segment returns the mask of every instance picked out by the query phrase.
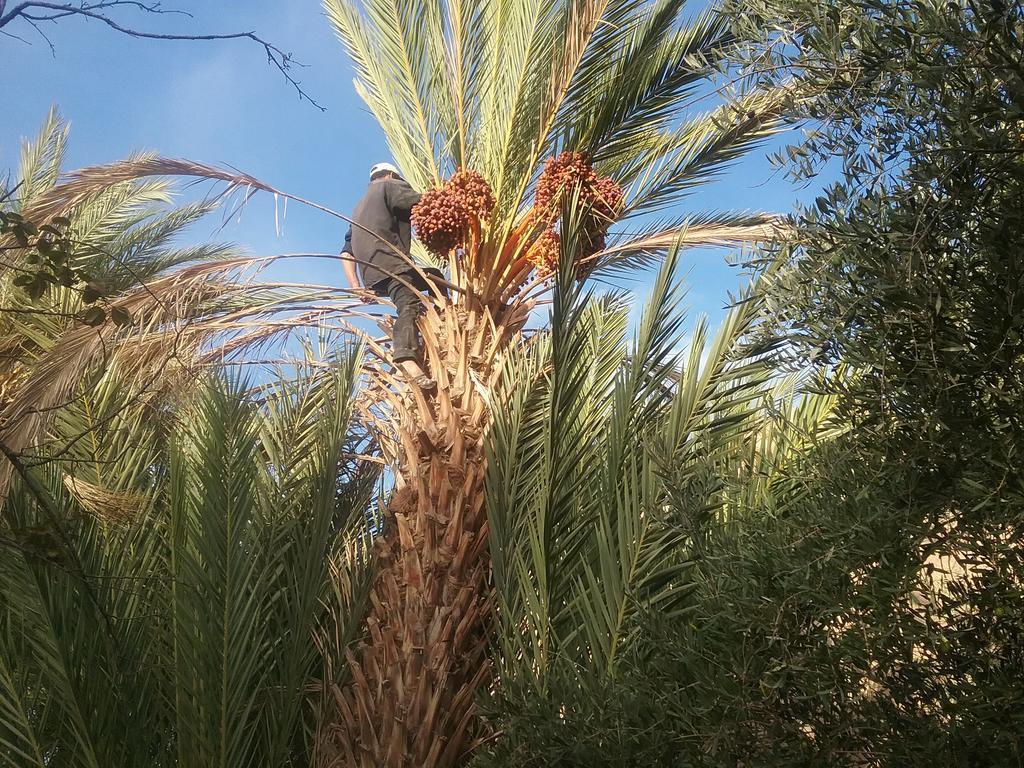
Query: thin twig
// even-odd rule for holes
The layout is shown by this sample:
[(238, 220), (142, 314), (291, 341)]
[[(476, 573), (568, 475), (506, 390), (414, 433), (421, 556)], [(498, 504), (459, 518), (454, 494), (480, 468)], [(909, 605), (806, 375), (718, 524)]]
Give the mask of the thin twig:
[[(263, 47), (269, 63), (276, 67), (286, 80), (297, 92), (299, 96), (323, 112), (327, 109), (310, 96), (303, 88), (300, 81), (292, 74), (292, 68), (305, 66), (294, 57), (252, 31), (221, 34), (178, 34), (149, 32), (126, 27), (99, 10), (120, 6), (130, 6), (152, 13), (170, 13), (175, 12), (159, 8), (159, 4), (150, 5), (130, 0), (119, 0), (75, 6), (69, 4), (28, 0), (15, 6), (3, 15), (4, 4), (0, 4), (0, 30), (18, 18), (23, 19), (34, 27), (54, 51), (54, 45), (38, 26), (39, 21), (53, 21), (71, 16), (79, 16), (94, 19), (121, 33), (135, 38), (172, 41), (212, 41), (248, 39)], [(53, 11), (49, 14), (39, 15), (30, 12), (34, 9)]]

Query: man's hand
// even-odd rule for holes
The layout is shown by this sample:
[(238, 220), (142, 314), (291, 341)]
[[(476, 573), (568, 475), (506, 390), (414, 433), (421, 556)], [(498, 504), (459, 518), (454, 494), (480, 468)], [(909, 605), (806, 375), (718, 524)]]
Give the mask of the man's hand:
[(380, 297), (371, 290), (363, 288), (356, 289), (350, 289), (349, 294), (359, 299), (364, 303), (371, 304), (379, 303)]

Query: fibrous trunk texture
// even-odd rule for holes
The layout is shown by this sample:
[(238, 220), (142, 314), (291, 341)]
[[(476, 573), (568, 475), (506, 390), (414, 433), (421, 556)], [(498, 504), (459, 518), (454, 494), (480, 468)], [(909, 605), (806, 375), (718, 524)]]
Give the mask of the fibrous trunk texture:
[(455, 304), (448, 300), (430, 304), (421, 322), (426, 358), (439, 387), (435, 396), (427, 396), (378, 369), (373, 399), (385, 408), (398, 429), (382, 441), (399, 471), (378, 547), (377, 570), (370, 597), (365, 640), (348, 658), (352, 682), (333, 693), (339, 710), (335, 764), (365, 768), (431, 767), (460, 765), (479, 735), (474, 716), (474, 699), (482, 683), (488, 680), (488, 624), (492, 610), (485, 509), (483, 440), (490, 419), (486, 395), (493, 383), (501, 350), (520, 333), (525, 317), (520, 312), (495, 311), (462, 295)]

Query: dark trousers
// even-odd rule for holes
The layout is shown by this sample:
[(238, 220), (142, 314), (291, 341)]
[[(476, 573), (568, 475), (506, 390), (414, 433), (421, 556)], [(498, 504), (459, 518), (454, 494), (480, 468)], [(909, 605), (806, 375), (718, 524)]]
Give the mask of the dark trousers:
[[(420, 344), (416, 321), (423, 310), (423, 302), (421, 293), (432, 290), (423, 276), (412, 269), (400, 274), (401, 280), (389, 277), (375, 283), (370, 287), (376, 295), (388, 297), (396, 307), (397, 315), (393, 331), (393, 344), (392, 355), (395, 362), (419, 359)], [(431, 268), (422, 268), (428, 277), (444, 277), (438, 270)], [(441, 293), (447, 296), (447, 291), (441, 286)]]

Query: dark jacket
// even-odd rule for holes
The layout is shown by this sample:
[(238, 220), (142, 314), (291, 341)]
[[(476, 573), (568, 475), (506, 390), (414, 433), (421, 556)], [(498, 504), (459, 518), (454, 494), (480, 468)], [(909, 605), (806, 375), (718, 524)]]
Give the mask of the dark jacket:
[(404, 179), (386, 178), (371, 182), (364, 196), (355, 207), (352, 218), (357, 226), (350, 227), (345, 242), (344, 251), (352, 254), (356, 260), (363, 285), (369, 288), (395, 274), (400, 274), (410, 269), (409, 261), (399, 254), (410, 255), (411, 233), (410, 215), (411, 209), (421, 197)]

